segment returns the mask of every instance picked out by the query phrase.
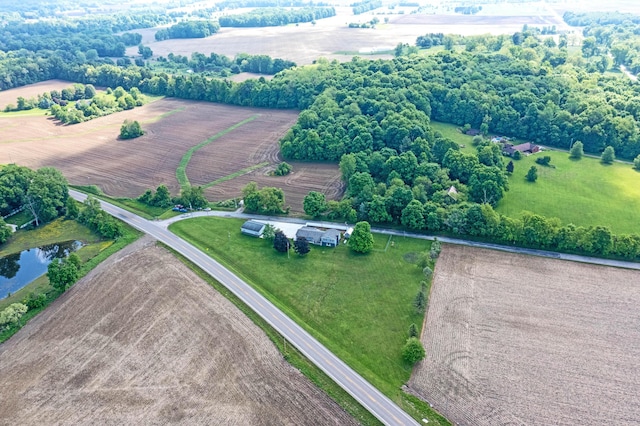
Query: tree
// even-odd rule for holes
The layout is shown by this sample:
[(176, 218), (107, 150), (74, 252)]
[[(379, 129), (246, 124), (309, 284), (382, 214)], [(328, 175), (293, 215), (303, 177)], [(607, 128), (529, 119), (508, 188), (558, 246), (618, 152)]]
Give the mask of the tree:
[(544, 157), (539, 157), (536, 159), (536, 163), (545, 166), (550, 166), (551, 158), (550, 156), (542, 156)]
[(514, 170), (514, 164), (512, 160), (510, 160), (506, 167), (506, 171), (508, 174), (512, 174)]
[(633, 169), (640, 171), (640, 155), (636, 156), (633, 163)]
[(568, 156), (572, 159), (578, 160), (582, 158), (584, 154), (584, 147), (582, 142), (580, 141), (576, 141), (571, 147), (570, 152), (570, 156)]
[(306, 214), (314, 218), (319, 216), (327, 210), (328, 206), (326, 201), (325, 194), (314, 191), (310, 191), (304, 199), (303, 203), (303, 207)]
[(27, 312), (28, 308), (27, 306), (21, 303), (13, 303), (6, 308), (0, 312), (0, 330), (11, 326), (18, 323), (21, 317)]
[(535, 166), (531, 166), (531, 167), (527, 173), (526, 175), (526, 179), (530, 182), (535, 182), (537, 179), (538, 178), (537, 169)]
[(66, 178), (56, 169), (49, 167), (38, 169), (29, 183), (24, 202), (27, 209), (32, 215), (35, 221), (36, 227), (42, 223), (46, 223), (58, 217), (64, 210), (65, 203), (68, 196), (68, 190)]
[(80, 212), (78, 205), (78, 204), (72, 197), (68, 197), (65, 203), (65, 211), (66, 209), (65, 218), (73, 220), (77, 218)]
[(284, 233), (280, 230), (278, 230), (275, 234), (273, 246), (279, 252), (283, 253), (288, 252), (290, 245), (290, 243), (288, 239)]
[(78, 279), (79, 271), (79, 259), (76, 254), (75, 258), (69, 257), (61, 260), (55, 259), (48, 265), (48, 269), (47, 276), (48, 276), (50, 285), (60, 290), (65, 290), (74, 283)]
[(425, 358), (425, 351), (423, 345), (417, 337), (409, 337), (403, 347), (402, 352), (403, 359), (412, 365), (421, 360)]
[(150, 204), (154, 206), (165, 208), (169, 207), (172, 203), (170, 193), (167, 187), (163, 184), (156, 189), (156, 193), (154, 195), (151, 199)]
[(6, 224), (2, 217), (0, 215), (0, 244), (2, 244), (7, 241), (9, 237), (10, 237), (12, 232), (10, 227)]
[(433, 274), (433, 270), (428, 266), (425, 266), (423, 269), (423, 274), (424, 274), (426, 279), (430, 279), (431, 278)]
[(285, 162), (280, 162), (276, 168), (273, 173), (276, 176), (284, 176), (289, 174), (293, 169), (293, 167), (289, 164)]
[(299, 238), (295, 240), (294, 245), (294, 249), (297, 254), (301, 256), (303, 256), (310, 252), (310, 247), (308, 241), (304, 238)]
[(402, 212), (401, 221), (402, 225), (406, 226), (411, 229), (415, 229), (418, 230), (423, 229), (427, 226), (424, 217), (424, 209), (423, 205), (420, 201), (416, 200), (412, 200)]
[[(119, 134), (120, 139), (131, 139), (136, 138), (143, 135), (144, 133), (138, 121), (125, 120), (120, 130), (120, 136)], [(129, 109), (131, 108), (126, 108)]]
[(371, 230), (370, 224), (366, 221), (362, 221), (357, 223), (354, 228), (353, 232), (349, 239), (349, 245), (352, 250), (359, 253), (367, 253), (371, 251), (373, 247), (374, 239)]
[(205, 207), (209, 204), (203, 193), (204, 189), (200, 186), (197, 187), (191, 186), (183, 189), (181, 193), (180, 202), (182, 205), (187, 206), (191, 209), (200, 209)]
[(436, 238), (435, 237), (431, 245), (430, 251), (430, 255), (431, 259), (435, 259), (438, 258), (441, 251), (441, 245), (440, 241)]
[(615, 158), (615, 151), (613, 147), (611, 146), (607, 146), (604, 150), (601, 156), (601, 162), (604, 164), (611, 164), (614, 162)]
[(264, 229), (263, 231), (262, 238), (269, 241), (273, 241), (275, 237), (276, 232), (280, 231), (272, 225), (270, 224), (266, 224)]
[(417, 337), (418, 335), (418, 331), (417, 327), (415, 323), (412, 323), (409, 328), (409, 337)]

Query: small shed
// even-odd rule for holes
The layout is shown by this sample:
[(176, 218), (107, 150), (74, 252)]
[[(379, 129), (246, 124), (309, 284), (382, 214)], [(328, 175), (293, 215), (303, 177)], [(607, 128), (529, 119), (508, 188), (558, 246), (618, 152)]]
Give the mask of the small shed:
[(348, 227), (344, 233), (343, 235), (345, 239), (349, 239), (353, 232), (353, 227)]
[(249, 220), (244, 223), (241, 228), (241, 233), (243, 234), (260, 238), (265, 230), (266, 224), (253, 220)]
[(340, 238), (340, 231), (339, 231), (335, 229), (330, 229), (326, 231), (322, 234), (321, 241), (321, 245), (324, 246), (331, 247), (335, 247), (338, 245)]

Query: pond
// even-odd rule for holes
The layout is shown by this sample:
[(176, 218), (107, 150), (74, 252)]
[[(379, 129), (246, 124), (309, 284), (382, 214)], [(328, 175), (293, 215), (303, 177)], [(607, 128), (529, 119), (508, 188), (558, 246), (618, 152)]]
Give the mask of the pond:
[(46, 273), (48, 265), (52, 260), (65, 257), (70, 253), (80, 248), (83, 244), (79, 241), (69, 241), (66, 242), (34, 248), (0, 258), (0, 298), (4, 298), (16, 292), (40, 276)]

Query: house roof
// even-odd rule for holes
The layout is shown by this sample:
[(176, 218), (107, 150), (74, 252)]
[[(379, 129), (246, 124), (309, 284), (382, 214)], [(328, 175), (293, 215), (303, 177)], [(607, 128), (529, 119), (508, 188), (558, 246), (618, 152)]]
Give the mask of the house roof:
[(302, 238), (315, 240), (319, 240), (325, 232), (321, 230), (316, 228), (305, 226), (301, 228), (296, 232), (296, 238)]
[(260, 232), (265, 226), (265, 224), (253, 220), (249, 220), (242, 225), (241, 229), (242, 229), (255, 232)]
[(334, 239), (337, 237), (339, 238), (340, 236), (340, 231), (335, 229), (329, 229), (323, 233), (322, 238), (323, 239), (327, 238)]

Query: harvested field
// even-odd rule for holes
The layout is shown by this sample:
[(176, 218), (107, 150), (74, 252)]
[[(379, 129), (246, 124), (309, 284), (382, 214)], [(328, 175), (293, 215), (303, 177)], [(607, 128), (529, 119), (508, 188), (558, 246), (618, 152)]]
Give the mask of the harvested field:
[(60, 90), (70, 87), (74, 83), (61, 80), (49, 80), (46, 81), (15, 89), (0, 91), (0, 110), (3, 110), (9, 104), (15, 105), (19, 96), (23, 97), (26, 99), (35, 98), (39, 95), (54, 90), (62, 91)]
[[(311, 190), (325, 189), (328, 199), (340, 198), (343, 190), (338, 165), (302, 163), (296, 165), (294, 177), (303, 176), (308, 178), (296, 180), (269, 177), (267, 172), (280, 162), (278, 141), (297, 120), (298, 111), (249, 108), (165, 98), (135, 109), (114, 114), (77, 125), (63, 126), (46, 117), (0, 117), (0, 163), (15, 163), (35, 168), (52, 166), (60, 169), (73, 185), (98, 185), (108, 196), (137, 197), (147, 189), (166, 184), (173, 194), (178, 194), (180, 187), (175, 174), (183, 156), (189, 149), (245, 120), (249, 121), (222, 135), (194, 153), (186, 168), (187, 176), (192, 184), (203, 185), (241, 173), (237, 177), (206, 189), (206, 196), (216, 201), (240, 196), (242, 187), (250, 180), (255, 180), (260, 186), (281, 184), (293, 212), (302, 212), (302, 198)], [(143, 137), (127, 141), (116, 140), (124, 119), (138, 120), (146, 132)], [(13, 91), (15, 97), (22, 96), (22, 90), (31, 90), (31, 86)], [(250, 174), (242, 174), (245, 169)]]
[(410, 383), (412, 390), (455, 423), (463, 425), (600, 425), (604, 424), (637, 425), (640, 421), (640, 369), (636, 366), (640, 355), (640, 272), (634, 271), (512, 254), (482, 249), (445, 245), (436, 267), (423, 340), (428, 357), (415, 368)]
[(106, 261), (0, 347), (0, 381), (3, 385), (0, 401), (0, 424), (149, 424), (318, 425), (357, 424), (345, 412), (285, 361), (262, 331), (235, 307), (164, 249), (156, 246), (149, 239), (143, 239)]

